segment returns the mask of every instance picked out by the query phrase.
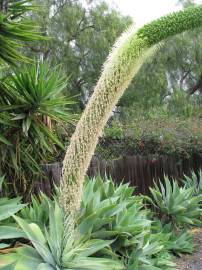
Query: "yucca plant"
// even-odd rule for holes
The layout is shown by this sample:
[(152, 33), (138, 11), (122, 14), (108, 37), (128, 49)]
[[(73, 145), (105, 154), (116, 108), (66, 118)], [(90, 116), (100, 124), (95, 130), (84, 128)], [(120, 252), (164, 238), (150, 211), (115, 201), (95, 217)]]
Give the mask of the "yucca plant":
[[(21, 54), (21, 49), (23, 46), (23, 42), (29, 42), (43, 40), (46, 38), (38, 31), (37, 27), (26, 18), (27, 13), (34, 12), (39, 9), (34, 5), (33, 5), (31, 0), (0, 0), (0, 66), (1, 70), (0, 83), (0, 92), (1, 90), (0, 105), (1, 109), (0, 114), (0, 146), (1, 158), (0, 162), (1, 166), (1, 173), (6, 173), (7, 178), (5, 178), (11, 182), (7, 183), (7, 189), (4, 188), (4, 192), (8, 195), (16, 195), (26, 193), (27, 185), (27, 179), (36, 178), (37, 174), (41, 173), (39, 158), (43, 161), (43, 155), (40, 149), (35, 149), (34, 142), (36, 146), (37, 137), (28, 140), (24, 135), (29, 127), (32, 121), (28, 118), (24, 121), (22, 134), (20, 134), (17, 119), (15, 119), (17, 110), (19, 104), (14, 104), (10, 103), (12, 98), (14, 103), (15, 103), (14, 99), (18, 97), (18, 103), (19, 103), (19, 93), (14, 90), (14, 75), (13, 71), (9, 70), (9, 65), (17, 65), (21, 62), (28, 62), (32, 61)], [(29, 181), (28, 187), (31, 191), (33, 181)], [(44, 133), (48, 133), (48, 130), (45, 126), (40, 128), (44, 130)], [(25, 167), (27, 172), (32, 172), (25, 175)], [(4, 109), (10, 107), (9, 112)], [(13, 75), (8, 78), (9, 73)], [(10, 82), (13, 88), (11, 91)], [(24, 100), (24, 104), (29, 101)], [(40, 130), (38, 133), (42, 136)], [(29, 87), (33, 87), (33, 83)], [(24, 85), (25, 89), (28, 85)], [(34, 104), (30, 104), (30, 108)], [(9, 194), (5, 191), (9, 190)], [(29, 110), (26, 112), (30, 114)]]
[(67, 85), (67, 80), (61, 73), (58, 67), (52, 68), (48, 65), (43, 63), (38, 64), (23, 68), (19, 71), (17, 70), (6, 79), (0, 83), (0, 87), (2, 95), (0, 99), (1, 108), (0, 109), (0, 139), (0, 146), (1, 156), (0, 161), (3, 173), (5, 173), (8, 180), (9, 189), (12, 191), (12, 195), (20, 194), (24, 196), (30, 191), (33, 186), (34, 180), (42, 174), (42, 164), (47, 162), (53, 158), (57, 153), (57, 149), (65, 148), (58, 138), (56, 130), (58, 125), (62, 126), (74, 122), (74, 117), (70, 110), (71, 107), (75, 102), (70, 98), (65, 97), (63, 93)]
[(102, 250), (108, 250), (112, 241), (104, 240), (88, 240), (82, 239), (76, 231), (69, 230), (71, 220), (67, 218), (65, 219), (62, 211), (55, 201), (54, 205), (49, 205), (49, 225), (45, 227), (43, 232), (37, 224), (33, 223), (28, 223), (24, 220), (16, 216), (14, 217), (19, 225), (23, 230), (26, 236), (32, 243), (33, 247), (25, 245), (23, 248), (18, 248), (10, 254), (0, 256), (0, 269), (7, 269), (12, 270), (23, 269), (30, 270), (34, 269), (53, 270), (65, 270), (69, 269), (74, 270), (92, 270), (96, 269), (105, 270), (111, 269), (114, 270), (123, 269), (123, 265), (114, 254), (112, 259), (109, 257), (110, 251), (106, 257), (100, 258), (94, 255)]
[(153, 205), (160, 216), (163, 223), (171, 223), (177, 226), (190, 226), (190, 225), (194, 226), (201, 225), (200, 218), (202, 214), (202, 210), (200, 208), (201, 196), (194, 196), (194, 187), (190, 187), (188, 188), (184, 187), (180, 187), (176, 180), (171, 181), (165, 176), (165, 185), (160, 181), (158, 186), (155, 182), (154, 188), (150, 188), (152, 199), (148, 199)]
[(20, 49), (22, 48), (22, 41), (30, 42), (31, 41), (43, 40), (46, 38), (39, 33), (39, 29), (30, 22), (24, 15), (28, 12), (34, 11), (38, 8), (30, 3), (33, 1), (27, 0), (13, 0), (7, 1), (6, 5), (3, 5), (4, 0), (1, 0), (2, 4), (0, 7), (0, 42), (1, 46), (0, 49), (0, 64), (8, 63), (14, 65), (15, 65), (20, 61), (26, 62), (31, 61), (20, 53)]

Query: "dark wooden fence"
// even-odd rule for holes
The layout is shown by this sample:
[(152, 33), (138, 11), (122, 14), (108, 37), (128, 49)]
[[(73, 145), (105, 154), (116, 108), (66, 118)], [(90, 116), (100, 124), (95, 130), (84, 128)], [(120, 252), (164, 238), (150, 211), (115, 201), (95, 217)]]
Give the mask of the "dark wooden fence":
[[(190, 176), (193, 171), (196, 173), (202, 170), (202, 154), (194, 154), (190, 159), (183, 158), (179, 159), (179, 158), (168, 156), (161, 156), (157, 158), (138, 156), (128, 156), (109, 162), (100, 159), (96, 157), (93, 158), (90, 166), (88, 171), (88, 175), (92, 177), (98, 174), (110, 176), (118, 183), (122, 181), (126, 182), (130, 182), (131, 185), (136, 186), (139, 193), (148, 194), (149, 187), (153, 186), (153, 182), (159, 179), (163, 180), (164, 175), (178, 179), (182, 179), (184, 175)], [(53, 163), (55, 164), (45, 165), (44, 167), (44, 171), (47, 177), (47, 180), (41, 180), (36, 188), (37, 192), (40, 189), (46, 193), (50, 195), (54, 185), (54, 183), (58, 186), (59, 182), (62, 164), (60, 163)]]

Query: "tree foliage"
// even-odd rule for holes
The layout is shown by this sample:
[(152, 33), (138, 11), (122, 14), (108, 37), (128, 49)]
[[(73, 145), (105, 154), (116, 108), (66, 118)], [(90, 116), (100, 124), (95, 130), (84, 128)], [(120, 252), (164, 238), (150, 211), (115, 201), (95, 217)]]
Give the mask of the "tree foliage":
[[(115, 40), (132, 22), (131, 18), (122, 16), (119, 12), (111, 8), (104, 2), (98, 1), (98, 3), (85, 7), (81, 1), (72, 1), (68, 0), (64, 1), (56, 1), (47, 0), (42, 3), (46, 6), (42, 16), (33, 17), (33, 20), (37, 20), (41, 26), (41, 28), (53, 39), (38, 46), (31, 46), (31, 52), (37, 52), (50, 62), (56, 64), (60, 63), (66, 75), (70, 78), (69, 85), (69, 90), (73, 95), (78, 94), (80, 95), (80, 106), (82, 110), (87, 101), (100, 74), (101, 68)], [(36, 3), (41, 3), (41, 0), (36, 0)]]
[[(201, 76), (202, 72), (200, 64), (202, 60), (201, 47), (202, 41), (201, 28), (198, 28), (192, 31), (188, 31), (170, 38), (166, 40), (166, 42), (161, 44), (161, 47), (154, 57), (145, 63), (131, 85), (122, 98), (119, 103), (121, 112), (126, 112), (134, 107), (148, 111), (150, 108), (155, 107), (164, 106), (171, 103), (171, 106), (168, 106), (168, 112), (170, 107), (175, 107), (176, 111), (171, 110), (173, 114), (180, 115), (178, 110), (184, 100), (183, 92), (187, 97), (186, 103), (193, 104), (192, 99), (188, 97), (192, 95), (199, 108), (201, 103), (201, 88), (202, 90)], [(171, 95), (175, 95), (179, 92), (181, 92), (182, 99), (178, 99), (180, 104), (172, 103), (173, 99)], [(195, 1), (179, 1), (185, 7), (193, 6)], [(180, 116), (185, 116), (182, 109)], [(199, 114), (200, 117), (200, 110), (198, 110)]]

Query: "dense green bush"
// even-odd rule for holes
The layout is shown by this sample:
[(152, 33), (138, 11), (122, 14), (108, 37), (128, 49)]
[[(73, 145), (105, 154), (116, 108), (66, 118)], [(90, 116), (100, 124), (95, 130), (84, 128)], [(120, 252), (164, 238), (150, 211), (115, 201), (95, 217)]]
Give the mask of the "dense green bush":
[(116, 159), (122, 156), (129, 155), (156, 156), (162, 155), (167, 155), (179, 158), (189, 158), (194, 154), (198, 154), (202, 153), (202, 141), (201, 118), (194, 118), (186, 119), (175, 117), (170, 117), (165, 113), (153, 110), (149, 116), (145, 116), (143, 112), (133, 118), (132, 122), (128, 121), (122, 122), (118, 120), (113, 120), (112, 122), (105, 130), (103, 138), (101, 138), (96, 150), (96, 154), (102, 158), (108, 160)]

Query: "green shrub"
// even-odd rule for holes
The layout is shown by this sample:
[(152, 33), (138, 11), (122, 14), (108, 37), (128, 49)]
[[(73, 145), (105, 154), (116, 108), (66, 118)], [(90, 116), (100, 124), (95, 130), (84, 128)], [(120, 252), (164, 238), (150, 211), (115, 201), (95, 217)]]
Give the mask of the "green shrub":
[(183, 159), (187, 159), (193, 156), (193, 154), (200, 154), (202, 151), (202, 122), (200, 118), (194, 117), (187, 119), (180, 117), (165, 115), (161, 114), (161, 111), (154, 110), (146, 114), (142, 110), (139, 114), (134, 112), (134, 117), (122, 119), (114, 121), (112, 125), (105, 128), (104, 135), (100, 140), (95, 153), (103, 159), (110, 160), (116, 159), (126, 155), (156, 156), (167, 155), (178, 158), (179, 162)]

